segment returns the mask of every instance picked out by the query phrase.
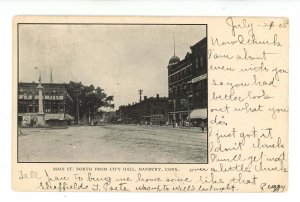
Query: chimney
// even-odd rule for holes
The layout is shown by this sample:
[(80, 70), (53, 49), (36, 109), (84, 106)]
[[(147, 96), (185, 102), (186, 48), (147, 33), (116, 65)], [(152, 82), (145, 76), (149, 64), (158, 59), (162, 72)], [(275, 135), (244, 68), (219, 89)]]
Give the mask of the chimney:
[(156, 94), (156, 98), (158, 99), (159, 98), (159, 94)]
[(147, 96), (144, 96), (144, 100), (147, 100)]

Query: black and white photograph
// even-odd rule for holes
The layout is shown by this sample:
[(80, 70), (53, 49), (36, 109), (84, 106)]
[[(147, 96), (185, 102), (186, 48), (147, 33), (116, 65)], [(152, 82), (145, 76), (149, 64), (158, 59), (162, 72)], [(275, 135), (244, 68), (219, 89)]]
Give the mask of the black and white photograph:
[(18, 78), (17, 113), (18, 119), (17, 157), (18, 163), (118, 163), (151, 164), (208, 164), (208, 127), (207, 40), (207, 24), (146, 24), (56, 23), (19, 23), (17, 27), (17, 70)]

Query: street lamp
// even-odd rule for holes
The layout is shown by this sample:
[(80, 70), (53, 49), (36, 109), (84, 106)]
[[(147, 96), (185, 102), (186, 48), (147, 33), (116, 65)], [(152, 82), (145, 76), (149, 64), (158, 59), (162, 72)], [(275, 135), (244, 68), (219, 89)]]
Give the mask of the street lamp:
[(173, 127), (176, 127), (176, 99), (173, 99), (173, 104), (174, 108), (173, 115)]

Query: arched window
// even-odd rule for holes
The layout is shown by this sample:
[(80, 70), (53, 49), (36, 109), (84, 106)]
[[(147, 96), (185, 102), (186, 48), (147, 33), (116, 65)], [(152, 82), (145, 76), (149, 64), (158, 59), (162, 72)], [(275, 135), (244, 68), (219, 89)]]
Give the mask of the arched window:
[(183, 95), (187, 94), (186, 93), (186, 88), (184, 82), (181, 86), (181, 90)]
[(28, 101), (29, 100), (32, 100), (33, 98), (33, 93), (31, 92), (29, 92), (27, 96)]
[(24, 92), (23, 95), (23, 99), (26, 99), (27, 101), (27, 92)]

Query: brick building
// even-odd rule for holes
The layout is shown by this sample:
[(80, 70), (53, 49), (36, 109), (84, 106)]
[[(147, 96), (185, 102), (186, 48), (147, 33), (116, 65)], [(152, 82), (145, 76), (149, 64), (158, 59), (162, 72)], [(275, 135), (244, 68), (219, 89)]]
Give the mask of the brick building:
[(38, 83), (33, 82), (31, 83), (26, 83), (22, 82), (18, 83), (18, 122), (19, 126), (27, 127), (30, 126), (32, 127), (37, 126), (61, 126), (66, 125), (71, 122), (74, 118), (73, 101), (69, 95), (67, 91), (66, 84), (58, 83), (41, 83), (41, 81)]
[(169, 122), (175, 125), (187, 125), (191, 123), (197, 126), (202, 122), (207, 123), (207, 92), (207, 39), (206, 37), (190, 47), (191, 52), (187, 52), (185, 58), (181, 60), (174, 54), (169, 61), (168, 68), (168, 81), (169, 103)]
[(130, 104), (126, 106), (123, 105), (119, 107), (120, 108), (116, 111), (117, 121), (120, 123), (144, 124), (147, 125), (162, 125), (167, 123), (168, 119), (168, 98), (164, 97), (159, 97), (158, 93), (157, 96), (148, 98), (144, 95), (144, 99), (140, 101), (142, 102)]

